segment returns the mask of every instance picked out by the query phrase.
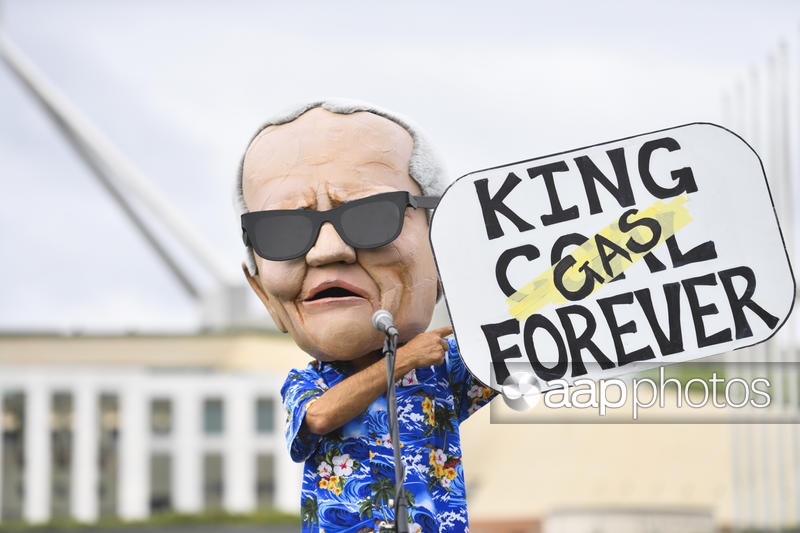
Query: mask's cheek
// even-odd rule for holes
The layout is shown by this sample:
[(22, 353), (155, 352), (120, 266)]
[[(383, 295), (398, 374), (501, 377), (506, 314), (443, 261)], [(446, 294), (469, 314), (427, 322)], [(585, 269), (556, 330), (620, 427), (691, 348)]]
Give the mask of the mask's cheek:
[(401, 340), (406, 341), (425, 330), (430, 322), (436, 300), (438, 280), (431, 250), (426, 240), (404, 238), (404, 234), (394, 242), (386, 246), (380, 255), (375, 257), (376, 261), (368, 270), (376, 281), (381, 291), (381, 307), (391, 312), (401, 333)]
[(262, 300), (279, 329), (284, 332), (291, 328), (291, 323), (297, 319), (296, 303), (300, 293), (305, 275), (305, 269), (302, 261), (275, 262), (263, 260), (258, 265), (259, 271), (258, 278), (264, 293)]

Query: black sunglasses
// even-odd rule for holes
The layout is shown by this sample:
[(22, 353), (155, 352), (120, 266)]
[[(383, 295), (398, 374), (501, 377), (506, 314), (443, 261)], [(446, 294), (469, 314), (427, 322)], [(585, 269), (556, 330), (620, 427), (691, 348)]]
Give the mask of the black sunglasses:
[(356, 249), (376, 248), (388, 244), (398, 237), (402, 230), (406, 207), (433, 209), (438, 203), (440, 197), (426, 196), (415, 196), (405, 190), (384, 193), (346, 202), (335, 208), (323, 212), (304, 208), (289, 210), (270, 210), (246, 213), (241, 216), (243, 239), (246, 246), (251, 246), (258, 255), (265, 259), (279, 261), (294, 259), (305, 255), (315, 245), (322, 223), (331, 222), (344, 242)]

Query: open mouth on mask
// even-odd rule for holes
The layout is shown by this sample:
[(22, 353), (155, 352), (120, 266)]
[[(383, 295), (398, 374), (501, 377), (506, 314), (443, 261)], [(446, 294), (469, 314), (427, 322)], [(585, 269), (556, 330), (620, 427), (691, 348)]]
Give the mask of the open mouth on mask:
[(362, 298), (362, 296), (344, 287), (335, 286), (327, 288), (316, 293), (305, 301), (315, 301), (327, 298), (336, 298), (355, 297)]
[(369, 299), (366, 293), (358, 287), (341, 280), (332, 280), (321, 283), (312, 289), (304, 300), (306, 303), (310, 303), (326, 301), (330, 302), (343, 301), (347, 301), (351, 302), (358, 301), (365, 301)]

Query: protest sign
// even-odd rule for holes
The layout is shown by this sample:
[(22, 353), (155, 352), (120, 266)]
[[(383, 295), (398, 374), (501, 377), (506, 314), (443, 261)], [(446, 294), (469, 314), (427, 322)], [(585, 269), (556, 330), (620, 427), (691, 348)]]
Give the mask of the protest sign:
[(515, 373), (521, 366), (538, 379), (541, 391), (553, 380), (598, 379), (657, 365), (682, 362), (755, 344), (771, 337), (787, 319), (794, 301), (795, 285), (761, 161), (749, 145), (732, 132), (713, 124), (697, 123), (471, 173), (457, 180), (445, 192), (432, 218), (430, 237), (456, 337), (466, 366), (479, 379), (499, 391), (512, 366)]

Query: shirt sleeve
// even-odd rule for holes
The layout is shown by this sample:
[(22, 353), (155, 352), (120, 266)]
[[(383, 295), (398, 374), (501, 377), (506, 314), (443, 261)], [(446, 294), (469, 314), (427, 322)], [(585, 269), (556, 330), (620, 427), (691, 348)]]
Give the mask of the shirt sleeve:
[(447, 354), (446, 361), (451, 389), (453, 393), (455, 407), (459, 423), (462, 422), (479, 409), (490, 402), (498, 393), (485, 386), (470, 373), (463, 361), (454, 338), (448, 336), (447, 340), (450, 347)]
[(304, 461), (313, 454), (322, 436), (311, 433), (304, 422), (308, 407), (322, 395), (328, 388), (321, 376), (310, 364), (308, 368), (301, 370), (293, 369), (287, 377), (281, 389), (283, 405), (286, 415), (286, 422), (285, 435), (287, 447), (292, 460), (299, 463)]

